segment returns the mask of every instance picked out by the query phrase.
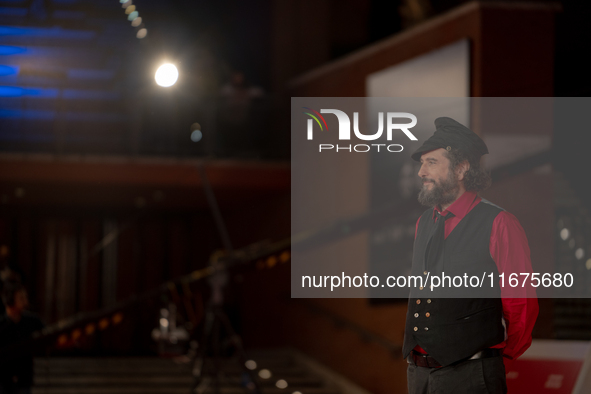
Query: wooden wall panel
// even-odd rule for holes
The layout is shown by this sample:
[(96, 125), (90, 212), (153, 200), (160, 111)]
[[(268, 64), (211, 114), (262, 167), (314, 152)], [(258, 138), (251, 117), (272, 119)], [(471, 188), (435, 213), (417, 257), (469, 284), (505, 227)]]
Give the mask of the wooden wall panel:
[(412, 28), (310, 71), (292, 80), (289, 94), (293, 97), (365, 97), (365, 80), (368, 75), (466, 38), (471, 42), (471, 97), (553, 96), (553, 63), (555, 24), (555, 14), (560, 8), (555, 4), (547, 4), (520, 2), (470, 2)]
[(166, 236), (167, 238), (166, 243), (168, 259), (168, 269), (167, 276), (170, 278), (175, 278), (187, 273), (187, 269), (189, 256), (188, 227), (187, 221), (180, 218), (172, 218), (166, 222), (167, 229)]
[(81, 252), (81, 260), (86, 254), (85, 269), (83, 274), (81, 271), (80, 284), (81, 293), (80, 300), (80, 311), (92, 311), (98, 309), (100, 305), (101, 266), (100, 253), (93, 253), (93, 250), (102, 238), (102, 221), (98, 218), (83, 218), (80, 225), (81, 231), (81, 242), (80, 246)]
[(60, 219), (57, 223), (56, 239), (57, 249), (57, 255), (55, 269), (55, 275), (56, 315), (57, 319), (62, 319), (72, 316), (76, 311), (76, 301), (78, 296), (76, 279), (78, 266), (77, 253), (77, 224), (75, 220)]

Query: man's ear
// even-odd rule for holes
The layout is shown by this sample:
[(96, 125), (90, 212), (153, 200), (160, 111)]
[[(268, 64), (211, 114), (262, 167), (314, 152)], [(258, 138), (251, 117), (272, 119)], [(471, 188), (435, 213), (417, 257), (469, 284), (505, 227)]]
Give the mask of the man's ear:
[(468, 161), (466, 160), (457, 165), (456, 170), (456, 175), (458, 179), (459, 180), (463, 180), (466, 172), (470, 169), (470, 165)]

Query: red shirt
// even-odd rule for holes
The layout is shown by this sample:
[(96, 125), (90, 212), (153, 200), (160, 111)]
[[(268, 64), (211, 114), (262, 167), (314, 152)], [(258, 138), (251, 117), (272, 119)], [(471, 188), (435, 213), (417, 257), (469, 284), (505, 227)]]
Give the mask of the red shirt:
[[(506, 330), (505, 340), (492, 347), (497, 348), (503, 348), (503, 359), (507, 370), (511, 360), (516, 359), (530, 347), (532, 339), (531, 335), (539, 310), (537, 298), (526, 298), (528, 294), (532, 297), (531, 288), (509, 287), (505, 280), (505, 286), (501, 287), (501, 292), (504, 322)], [(498, 214), (493, 223), (489, 247), (491, 256), (497, 266), (499, 273), (505, 273), (507, 278), (509, 273), (532, 273), (530, 251), (525, 233), (516, 217), (505, 210)], [(437, 206), (433, 211), (433, 217), (435, 221), (435, 209), (445, 216), (449, 211), (455, 215), (445, 220), (445, 238), (449, 235), (462, 218), (482, 200), (475, 192), (465, 192), (442, 213)], [(414, 349), (422, 353), (426, 353), (418, 344)]]

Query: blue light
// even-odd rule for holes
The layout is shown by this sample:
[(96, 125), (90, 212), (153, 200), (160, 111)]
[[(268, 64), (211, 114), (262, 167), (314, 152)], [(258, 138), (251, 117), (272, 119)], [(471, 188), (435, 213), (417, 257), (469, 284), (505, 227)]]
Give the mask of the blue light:
[(27, 8), (6, 7), (0, 7), (0, 15), (5, 16), (9, 16), (22, 17), (26, 16), (28, 12)]
[(0, 26), (0, 36), (11, 35), (23, 35), (25, 34), (27, 29), (10, 27), (6, 26)]
[(58, 98), (59, 89), (41, 89), (27, 88), (8, 86), (0, 86), (0, 97), (22, 97), (26, 96), (30, 97), (49, 98)]
[(26, 52), (27, 50), (26, 48), (20, 47), (10, 46), (0, 45), (0, 56), (3, 56), (17, 54)]
[[(80, 122), (98, 122), (111, 123), (122, 122), (127, 120), (126, 116), (116, 113), (101, 113), (79, 112), (67, 112), (59, 115), (59, 118), (67, 121)], [(0, 109), (0, 118), (2, 118), (36, 120), (54, 120), (58, 118), (57, 112), (52, 110), (37, 110), (5, 109)]]
[(23, 96), (23, 89), (18, 87), (8, 87), (4, 86), (6, 87), (0, 87), (0, 97), (18, 97)]
[(19, 71), (19, 66), (0, 65), (0, 76), (18, 75)]
[(24, 27), (0, 26), (0, 36), (23, 36), (44, 38), (63, 39), (86, 40), (95, 38), (96, 32), (92, 31), (63, 29), (59, 27), (45, 28)]
[(53, 120), (56, 115), (56, 111), (42, 110), (14, 110), (0, 109), (0, 118), (22, 118), (42, 120)]

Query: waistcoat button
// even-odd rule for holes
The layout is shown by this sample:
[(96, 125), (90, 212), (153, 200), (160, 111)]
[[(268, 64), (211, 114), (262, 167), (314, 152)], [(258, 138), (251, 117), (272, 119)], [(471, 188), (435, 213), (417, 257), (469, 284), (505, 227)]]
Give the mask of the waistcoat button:
[(418, 331), (418, 327), (415, 326), (414, 329), (414, 331)]

